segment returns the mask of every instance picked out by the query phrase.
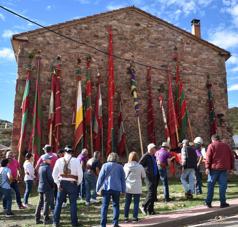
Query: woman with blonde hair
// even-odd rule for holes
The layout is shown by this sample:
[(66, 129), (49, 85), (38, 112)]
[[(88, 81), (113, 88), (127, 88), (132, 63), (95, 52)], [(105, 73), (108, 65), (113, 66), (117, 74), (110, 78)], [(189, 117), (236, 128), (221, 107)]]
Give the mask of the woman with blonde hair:
[(138, 220), (138, 214), (139, 208), (140, 196), (142, 192), (142, 178), (146, 177), (145, 171), (142, 165), (138, 163), (138, 157), (137, 152), (133, 151), (129, 154), (128, 161), (129, 162), (124, 165), (124, 169), (126, 181), (126, 198), (125, 203), (124, 214), (125, 222), (129, 221), (128, 217), (129, 215), (130, 206), (132, 198), (134, 198), (134, 203), (133, 218), (132, 222), (137, 222)]
[(119, 157), (117, 153), (112, 152), (108, 156), (107, 161), (102, 167), (97, 181), (96, 190), (97, 193), (101, 192), (102, 196), (101, 219), (101, 227), (106, 227), (107, 221), (107, 215), (108, 207), (111, 199), (112, 197), (113, 213), (113, 227), (119, 227), (119, 217), (120, 211), (119, 207), (120, 203), (120, 195), (121, 193), (125, 193), (125, 175), (123, 170), (123, 166), (118, 163), (119, 161)]

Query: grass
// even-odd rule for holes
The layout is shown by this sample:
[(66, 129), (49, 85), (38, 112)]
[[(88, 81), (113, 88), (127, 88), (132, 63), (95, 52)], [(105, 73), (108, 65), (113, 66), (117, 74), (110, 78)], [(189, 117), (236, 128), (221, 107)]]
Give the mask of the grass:
[[(179, 179), (169, 179), (170, 191), (170, 197), (174, 200), (168, 203), (167, 204), (163, 202), (163, 193), (161, 183), (158, 188), (158, 194), (159, 202), (155, 202), (155, 211), (160, 213), (169, 212), (186, 208), (202, 205), (207, 192), (206, 187), (203, 187), (203, 195), (195, 195), (193, 200), (185, 200), (183, 191), (182, 186)], [(6, 218), (1, 211), (0, 215), (0, 226), (8, 226), (15, 227), (20, 226), (24, 227), (37, 226), (42, 227), (45, 225), (35, 225), (34, 216), (35, 207), (38, 200), (38, 196), (36, 192), (34, 192), (29, 201), (33, 206), (33, 207), (23, 210), (17, 210), (16, 207), (15, 200), (13, 206), (13, 211), (16, 215), (11, 219)], [(99, 226), (100, 220), (100, 213), (101, 203), (93, 205), (89, 207), (86, 206), (84, 201), (78, 200), (78, 214), (79, 222), (85, 227)], [(238, 190), (238, 185), (237, 176), (231, 176), (227, 192), (227, 199), (237, 198)], [(61, 218), (61, 222), (62, 226), (67, 227), (71, 226), (70, 220), (70, 216), (69, 205), (67, 207), (62, 209)], [(123, 221), (124, 197), (122, 195), (120, 202), (121, 202), (120, 211), (120, 220)], [(112, 219), (112, 210), (110, 206), (108, 213), (108, 223), (111, 223)], [(214, 201), (218, 200), (219, 196), (218, 191), (218, 186), (216, 186), (214, 196)], [(145, 189), (147, 188), (143, 187), (142, 201), (145, 197), (146, 193)], [(142, 219), (143, 215), (139, 212), (139, 218)], [(203, 185), (206, 186), (205, 176), (204, 178)], [(132, 215), (132, 212), (129, 213)]]

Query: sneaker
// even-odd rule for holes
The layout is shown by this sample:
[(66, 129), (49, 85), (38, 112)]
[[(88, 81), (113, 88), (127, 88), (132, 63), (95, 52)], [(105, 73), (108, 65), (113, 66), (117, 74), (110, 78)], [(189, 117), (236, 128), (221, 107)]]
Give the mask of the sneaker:
[(63, 202), (62, 207), (65, 208), (67, 207), (67, 202)]
[(221, 204), (220, 207), (221, 208), (225, 208), (231, 206), (227, 203), (223, 203), (225, 204)]
[(149, 215), (156, 215), (156, 212), (155, 211), (151, 211), (150, 213), (149, 211)]
[(19, 207), (19, 209), (26, 209), (26, 208), (22, 203)]
[(39, 220), (36, 220), (36, 224), (43, 224), (43, 221)]
[(206, 208), (212, 208), (212, 207), (211, 203), (206, 203), (205, 201), (204, 205), (208, 207)]
[(45, 220), (43, 223), (44, 225), (48, 225), (53, 223), (51, 219), (47, 219), (49, 220)]
[(146, 209), (142, 206), (141, 205), (140, 209), (143, 215), (147, 215), (147, 213)]
[(5, 217), (11, 217), (15, 214), (11, 212), (7, 212), (5, 215)]
[(171, 202), (173, 200), (170, 198), (168, 198), (163, 201), (165, 202), (168, 203), (166, 202)]
[(90, 199), (90, 203), (97, 203), (98, 202), (97, 199), (92, 199), (94, 198)]
[(137, 223), (138, 222), (138, 218), (133, 218), (132, 223)]
[(85, 204), (87, 206), (91, 205), (89, 204), (91, 203), (86, 201)]
[[(26, 208), (30, 207), (27, 205), (29, 204), (24, 204), (23, 202), (22, 206)], [(20, 209), (20, 208), (19, 207), (19, 209)]]
[(126, 216), (124, 219), (124, 223), (128, 223), (129, 221), (129, 220)]

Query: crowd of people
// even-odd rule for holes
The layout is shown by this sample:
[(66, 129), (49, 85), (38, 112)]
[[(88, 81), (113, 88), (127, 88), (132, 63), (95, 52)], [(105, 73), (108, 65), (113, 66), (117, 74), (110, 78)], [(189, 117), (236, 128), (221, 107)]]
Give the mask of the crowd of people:
[[(20, 164), (15, 158), (14, 151), (8, 151), (5, 158), (1, 160), (0, 175), (0, 196), (3, 202), (3, 207), (6, 217), (10, 217), (14, 215), (12, 211), (12, 189), (16, 195), (16, 201), (19, 209), (26, 209), (31, 205), (28, 203), (34, 181), (38, 181), (37, 188), (39, 195), (38, 203), (35, 210), (35, 224), (52, 224), (56, 227), (60, 225), (61, 208), (66, 206), (68, 199), (70, 207), (71, 222), (72, 226), (78, 226), (77, 203), (77, 198), (85, 198), (85, 205), (90, 207), (90, 204), (99, 202), (97, 196), (102, 197), (101, 216), (100, 226), (106, 227), (108, 209), (111, 199), (113, 210), (113, 227), (119, 227), (120, 203), (120, 196), (125, 193), (124, 216), (124, 221), (129, 222), (130, 220), (134, 223), (138, 222), (138, 217), (139, 209), (145, 215), (152, 215), (157, 214), (153, 206), (157, 200), (157, 188), (160, 181), (163, 186), (164, 202), (171, 202), (169, 191), (168, 170), (170, 165), (175, 162), (176, 156), (170, 151), (170, 147), (167, 142), (163, 142), (159, 149), (151, 142), (147, 147), (147, 152), (139, 159), (137, 152), (133, 151), (129, 153), (128, 162), (123, 165), (120, 162), (118, 154), (113, 152), (108, 155), (106, 163), (102, 164), (101, 159), (100, 152), (95, 151), (90, 159), (87, 149), (83, 149), (77, 157), (73, 157), (73, 150), (71, 146), (67, 146), (63, 149), (60, 149), (57, 154), (53, 153), (51, 145), (45, 145), (43, 148), (44, 154), (40, 157), (35, 166), (33, 156), (30, 152), (25, 154), (25, 161), (23, 164), (24, 174), (25, 190), (24, 197), (22, 202), (19, 188), (18, 179), (20, 179)], [(201, 165), (205, 162), (205, 173), (207, 174), (208, 190), (205, 204), (208, 208), (212, 208), (212, 203), (215, 183), (219, 182), (220, 207), (223, 208), (229, 206), (226, 200), (227, 179), (228, 171), (234, 170), (234, 155), (229, 145), (221, 141), (218, 135), (213, 135), (211, 139), (212, 141), (205, 153), (203, 147), (203, 139), (200, 137), (196, 137), (192, 144), (187, 140), (182, 141), (180, 149), (181, 157), (179, 163), (181, 167), (181, 174), (180, 178), (184, 191), (185, 199), (193, 199), (193, 194), (202, 194), (202, 180)], [(142, 182), (144, 178), (146, 186), (146, 196), (140, 207), (140, 202), (142, 191)], [(129, 219), (130, 206), (133, 200), (133, 210), (132, 219)], [(53, 212), (52, 219), (50, 210)]]

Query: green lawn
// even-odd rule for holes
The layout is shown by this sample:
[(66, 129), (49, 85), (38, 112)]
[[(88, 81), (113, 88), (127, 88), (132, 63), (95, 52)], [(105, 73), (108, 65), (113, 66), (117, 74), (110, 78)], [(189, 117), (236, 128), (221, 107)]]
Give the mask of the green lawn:
[[(166, 204), (163, 201), (163, 193), (161, 185), (159, 185), (158, 190), (158, 194), (159, 202), (155, 202), (155, 211), (161, 213), (176, 210), (187, 208), (199, 205), (202, 205), (207, 192), (206, 187), (203, 187), (203, 195), (195, 195), (193, 200), (185, 200), (183, 190), (179, 179), (170, 179), (169, 183), (170, 187), (170, 197), (174, 200)], [(1, 210), (0, 211), (0, 226), (30, 226), (37, 226), (42, 227), (45, 225), (35, 225), (34, 218), (34, 213), (36, 204), (38, 200), (37, 193), (34, 193), (31, 197), (29, 202), (34, 206), (25, 210), (17, 210), (14, 201), (13, 210), (15, 216), (11, 219), (6, 219)], [(100, 219), (100, 210), (101, 204), (93, 205), (86, 207), (84, 202), (79, 200), (78, 203), (78, 211), (79, 221), (83, 226), (88, 227), (95, 226), (99, 225)], [(238, 185), (237, 176), (231, 176), (228, 188), (227, 195), (227, 199), (237, 198), (238, 192)], [(66, 227), (71, 226), (70, 221), (70, 216), (69, 207), (62, 209), (61, 218), (61, 224)], [(121, 197), (120, 216), (120, 220), (123, 220), (124, 198), (125, 197)], [(108, 214), (108, 223), (110, 223), (112, 219), (112, 211), (110, 206)], [(214, 196), (214, 200), (218, 200), (218, 187), (216, 187)], [(145, 197), (145, 187), (143, 187), (142, 201)], [(143, 218), (143, 214), (139, 213), (139, 218)], [(203, 185), (206, 186), (205, 176)]]

